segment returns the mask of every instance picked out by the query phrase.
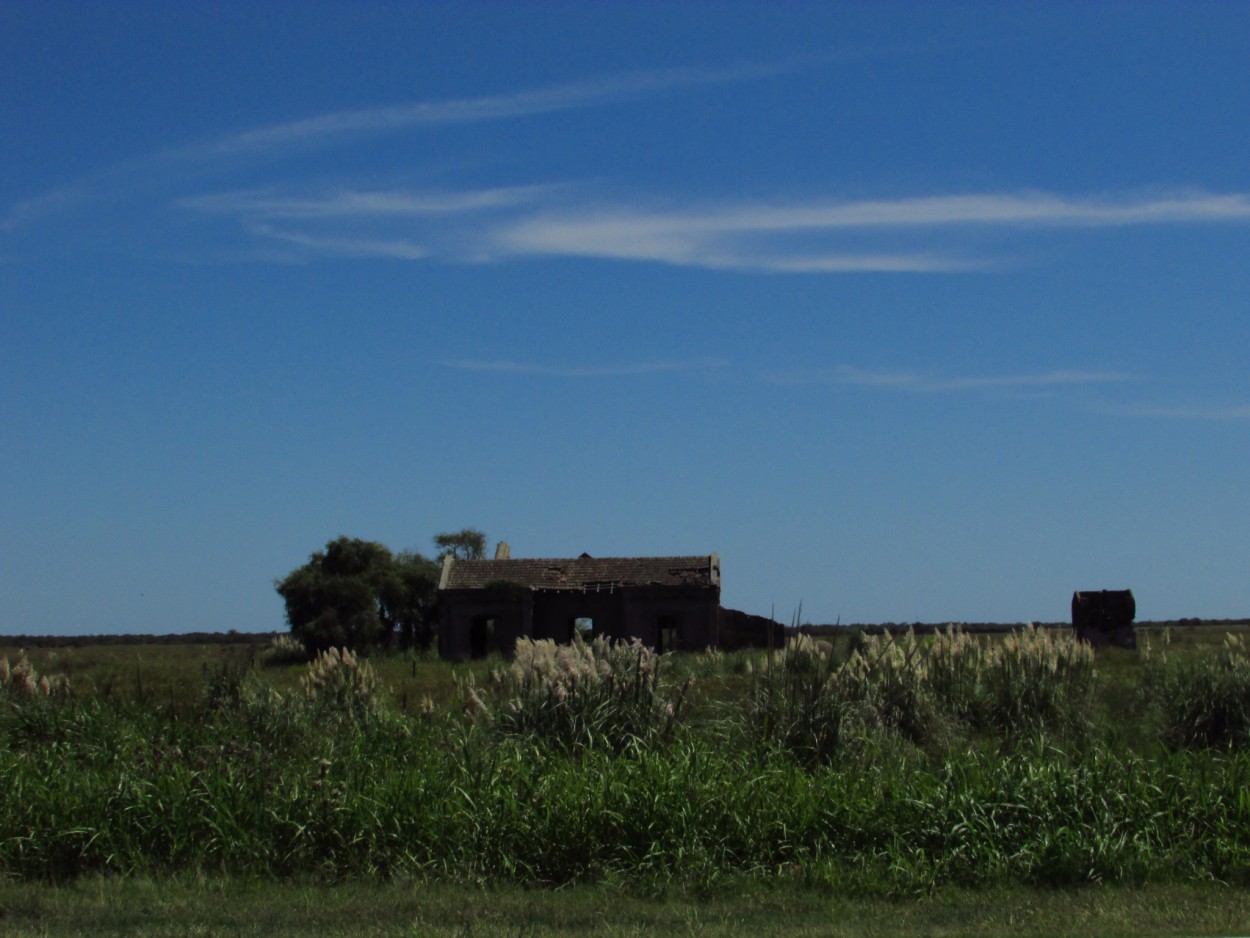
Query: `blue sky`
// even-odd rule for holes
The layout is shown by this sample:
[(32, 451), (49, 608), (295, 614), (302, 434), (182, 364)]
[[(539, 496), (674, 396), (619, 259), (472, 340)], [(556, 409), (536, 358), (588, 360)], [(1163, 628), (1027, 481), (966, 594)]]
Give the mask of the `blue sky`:
[(475, 525), (523, 556), (721, 553), (726, 605), (823, 622), (1063, 620), (1073, 589), (1132, 587), (1142, 618), (1250, 615), (1250, 375), (1250, 5), (1244, 4), (58, 4), (0, 1), (0, 634), (265, 629), (284, 624), (273, 582), (339, 533), (430, 553), (435, 532)]

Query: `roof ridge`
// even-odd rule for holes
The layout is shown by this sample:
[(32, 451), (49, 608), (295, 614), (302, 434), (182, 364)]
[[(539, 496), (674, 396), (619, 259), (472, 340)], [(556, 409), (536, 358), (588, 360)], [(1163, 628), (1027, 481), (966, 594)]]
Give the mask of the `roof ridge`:
[(715, 553), (704, 555), (671, 555), (623, 557), (551, 557), (460, 560), (446, 567), (449, 575), (440, 582), (440, 589), (481, 589), (493, 581), (511, 580), (532, 589), (575, 590), (611, 583), (618, 587), (637, 586), (719, 586), (719, 564)]
[(559, 557), (513, 557), (501, 559), (491, 558), (463, 559), (457, 559), (456, 563), (506, 563), (529, 562), (559, 562), (563, 563), (580, 562), (684, 560), (709, 560), (712, 554), (639, 555), (627, 556)]

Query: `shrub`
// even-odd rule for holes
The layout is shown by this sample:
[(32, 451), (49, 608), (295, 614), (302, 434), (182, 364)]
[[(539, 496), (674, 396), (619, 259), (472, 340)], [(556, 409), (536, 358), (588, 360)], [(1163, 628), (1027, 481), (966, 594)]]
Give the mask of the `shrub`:
[(263, 654), (263, 660), (266, 665), (275, 666), (292, 663), (306, 662), (309, 656), (304, 644), (289, 634), (280, 634), (275, 637), (266, 648)]

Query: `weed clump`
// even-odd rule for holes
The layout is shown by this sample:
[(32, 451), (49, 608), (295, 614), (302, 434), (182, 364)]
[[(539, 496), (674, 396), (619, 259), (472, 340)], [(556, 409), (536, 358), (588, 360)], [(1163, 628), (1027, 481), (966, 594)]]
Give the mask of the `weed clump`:
[(309, 663), (307, 673), (301, 680), (304, 697), (312, 710), (356, 717), (365, 717), (374, 713), (378, 706), (377, 694), (378, 684), (376, 674), (368, 661), (362, 661), (350, 649), (333, 647), (321, 652)]
[(561, 646), (552, 641), (521, 638), (517, 642), (511, 666), (491, 672), (490, 685), (495, 706), (488, 705), (473, 685), (466, 688), (466, 709), (475, 721), (489, 723), (495, 730), (506, 735), (532, 737), (568, 751), (602, 749), (617, 752), (630, 748), (648, 748), (670, 739), (678, 726), (693, 677), (674, 690), (661, 679), (663, 658), (636, 639), (626, 644), (599, 637), (588, 643), (575, 634), (573, 643)]
[(35, 697), (52, 698), (63, 698), (69, 696), (70, 686), (68, 678), (63, 675), (39, 675), (23, 651), (19, 655), (16, 663), (11, 665), (7, 657), (0, 658), (0, 690), (19, 699)]
[(802, 635), (791, 638), (771, 666), (757, 673), (746, 720), (757, 741), (779, 745), (808, 763), (830, 763), (841, 752), (858, 747), (868, 737), (886, 732), (930, 751), (943, 747), (955, 732), (995, 733), (1016, 740), (1042, 731), (1060, 737), (1082, 733), (1089, 725), (1095, 685), (1092, 650), (1071, 637), (1029, 626), (991, 644), (978, 641), (954, 625), (926, 642), (913, 633), (862, 636), (840, 657), (831, 645)]
[(1138, 698), (1159, 726), (1159, 737), (1171, 748), (1250, 749), (1250, 661), (1241, 638), (1228, 633), (1218, 654), (1200, 657), (1172, 658), (1168, 653), (1169, 634), (1164, 632), (1164, 651), (1155, 654), (1147, 641), (1143, 651), (1145, 665)]
[(844, 656), (835, 655), (833, 647), (803, 634), (789, 639), (772, 664), (756, 673), (745, 719), (755, 741), (766, 746), (777, 745), (809, 764), (829, 763), (876, 731), (897, 732), (910, 741), (921, 742), (933, 735), (937, 718), (931, 694), (923, 679), (923, 654), (910, 631), (901, 642), (889, 635), (865, 637)]
[(1095, 690), (1094, 650), (1070, 633), (1041, 629), (1032, 624), (992, 641), (979, 640), (955, 626), (935, 634), (927, 659), (927, 681), (941, 705), (953, 718), (971, 729), (999, 733), (1016, 738), (1044, 731), (1060, 737), (1083, 732), (1089, 726)]
[(263, 657), (264, 664), (268, 666), (278, 666), (288, 664), (305, 662), (309, 660), (308, 651), (304, 644), (288, 634), (280, 634), (275, 637), (264, 650)]

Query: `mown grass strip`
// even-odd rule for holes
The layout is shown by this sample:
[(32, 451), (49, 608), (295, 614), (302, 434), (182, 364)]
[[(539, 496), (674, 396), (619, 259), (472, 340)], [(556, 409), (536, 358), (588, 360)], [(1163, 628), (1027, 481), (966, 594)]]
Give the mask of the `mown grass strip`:
[(1244, 935), (1250, 918), (1250, 892), (1211, 885), (1066, 890), (950, 889), (911, 902), (841, 897), (819, 890), (741, 880), (708, 894), (669, 889), (651, 896), (609, 885), (550, 891), (503, 887), (484, 889), (444, 882), (345, 883), (330, 887), (315, 881), (272, 882), (204, 879), (83, 879), (68, 886), (0, 883), (0, 925), (11, 938), (126, 935), (159, 938), (200, 934), (244, 936), (354, 936), (364, 934), (428, 936), (584, 936), (695, 935), (716, 938), (749, 934), (777, 938), (796, 936), (1020, 936), (1109, 936)]

